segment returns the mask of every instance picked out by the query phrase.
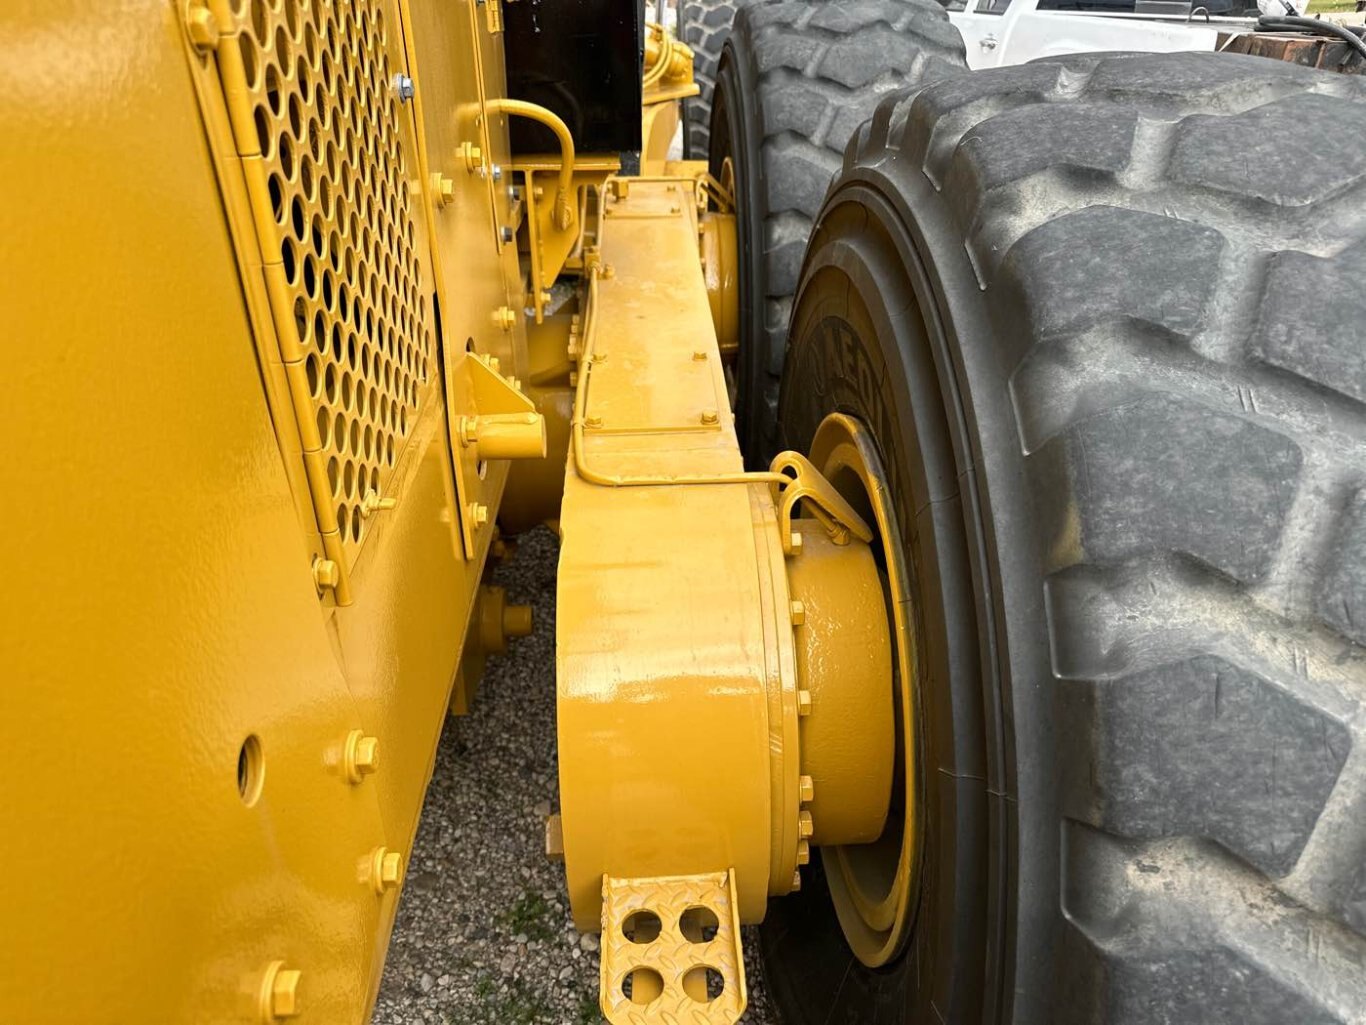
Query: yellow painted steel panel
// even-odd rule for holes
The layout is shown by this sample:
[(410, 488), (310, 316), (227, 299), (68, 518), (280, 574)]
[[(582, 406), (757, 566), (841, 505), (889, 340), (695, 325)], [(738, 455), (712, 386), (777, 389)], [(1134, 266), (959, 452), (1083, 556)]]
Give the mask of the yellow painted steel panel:
[[(318, 349), (318, 387), (303, 394), (315, 415), (327, 399), (326, 366), (354, 373), (345, 433), (347, 458), (366, 452), (365, 426), (385, 426), (395, 437), (392, 467), (384, 443), (379, 486), (396, 504), (365, 519), (348, 552), (353, 605), (320, 603), (310, 567), (319, 543), (300, 475), (299, 431), (271, 330), (291, 326), (268, 313), (269, 264), (242, 247), (247, 180), (208, 144), (223, 137), (195, 100), (214, 63), (188, 58), (177, 4), (154, 0), (103, 5), (19, 1), (0, 12), (0, 190), (21, 200), (0, 205), (5, 250), (0, 295), (12, 333), (0, 382), (0, 425), (16, 440), (10, 483), (23, 497), (0, 513), (10, 575), (0, 601), (0, 648), (6, 655), (0, 701), (13, 766), (0, 784), (4, 820), (0, 1016), (14, 1022), (257, 1021), (267, 969), (299, 973), (295, 995), (307, 1021), (362, 1022), (374, 997), (397, 897), (389, 884), (404, 866), (482, 566), (463, 560), (445, 414), (434, 369), (424, 385), (397, 332), (430, 305), (431, 275), (404, 270), (400, 194), (419, 205), (429, 198), (409, 156), (402, 177), (372, 194), (374, 230), (356, 358)], [(357, 396), (370, 311), (376, 315), (380, 373), (393, 401)], [(345, 771), (344, 744), (356, 730), (378, 740), (378, 770), (351, 783)], [(397, 4), (383, 6), (391, 62), (402, 49)], [(307, 58), (310, 34), (283, 24)]]
[[(563, 502), (561, 559), (557, 598), (557, 662), (562, 819), (570, 899), (579, 929), (597, 928), (603, 875), (639, 878), (733, 871), (743, 920), (759, 920), (769, 890), (773, 821), (796, 817), (795, 764), (790, 808), (775, 807), (770, 786), (773, 759), (782, 762), (782, 708), (770, 709), (770, 696), (780, 691), (779, 641), (765, 617), (774, 610), (770, 569), (756, 546), (756, 524), (764, 512), (752, 505), (752, 483), (617, 488), (589, 483), (571, 455)], [(606, 361), (590, 362), (584, 414), (588, 424), (582, 460), (596, 473), (723, 474), (742, 470), (729, 409), (714, 409), (725, 389), (697, 252), (697, 231), (689, 203), (678, 204), (679, 183), (633, 181), (618, 214), (603, 221), (600, 242), (604, 271), (595, 284), (586, 357), (606, 352)], [(718, 413), (714, 425), (700, 424), (707, 408)], [(678, 423), (689, 408), (698, 428)], [(629, 427), (614, 431), (613, 409)]]

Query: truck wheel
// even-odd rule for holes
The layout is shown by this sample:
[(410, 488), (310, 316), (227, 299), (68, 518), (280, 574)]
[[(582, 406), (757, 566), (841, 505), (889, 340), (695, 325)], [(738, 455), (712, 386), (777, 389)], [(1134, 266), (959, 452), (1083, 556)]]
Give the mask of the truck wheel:
[(1248, 57), (1187, 53), (1070, 57), (957, 77), (885, 100), (856, 137), (815, 226), (796, 299), (779, 409), (786, 446), (805, 452), (824, 419), (836, 411), (863, 423), (881, 458), (913, 587), (920, 725), (916, 783), (899, 805), (919, 809), (917, 910), (903, 949), (880, 968), (866, 967), (846, 943), (821, 868), (813, 861), (799, 894), (773, 902), (760, 939), (768, 987), (787, 1025), (834, 1022), (1191, 1023), (1230, 1025), (1361, 1022), (1366, 1011), (1366, 345), (1366, 89), (1359, 80)]
[(734, 178), (740, 275), (740, 346), (736, 371), (736, 417), (741, 446), (751, 464), (765, 463), (775, 450), (776, 405), (789, 310), (811, 225), (850, 137), (888, 92), (965, 70), (963, 41), (935, 0), (855, 0), (844, 2), (796, 1), (743, 6), (721, 54), (713, 100), (709, 162), (718, 180)]
[(679, 10), (680, 38), (692, 49), (694, 56), (694, 78), (700, 90), (699, 95), (684, 101), (682, 114), (684, 154), (685, 159), (705, 160), (708, 156), (712, 100), (718, 65), (723, 45), (731, 30), (738, 4), (736, 0), (682, 0)]

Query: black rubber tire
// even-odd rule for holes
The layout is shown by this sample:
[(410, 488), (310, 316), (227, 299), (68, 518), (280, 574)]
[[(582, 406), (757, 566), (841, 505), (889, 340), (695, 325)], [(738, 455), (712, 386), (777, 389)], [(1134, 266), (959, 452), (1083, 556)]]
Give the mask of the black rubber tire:
[(810, 229), (849, 139), (885, 95), (906, 87), (966, 71), (962, 39), (936, 0), (791, 0), (772, 3), (755, 2), (741, 8), (722, 52), (713, 99), (710, 164), (719, 178), (724, 158), (733, 157), (736, 176), (738, 249), (740, 256), (740, 351), (738, 368), (737, 430), (749, 465), (764, 465), (776, 450), (776, 407), (789, 310)]
[(694, 56), (694, 78), (699, 87), (699, 95), (684, 101), (682, 114), (683, 128), (683, 149), (685, 159), (703, 160), (708, 158), (710, 131), (712, 96), (722, 48), (731, 30), (737, 8), (745, 0), (681, 0), (679, 10), (679, 32), (681, 40), (692, 49)]
[(872, 972), (844, 946), (818, 867), (798, 895), (772, 903), (760, 937), (768, 988), (786, 1024), (951, 1022), (1291, 1025), (1361, 1022), (1366, 1012), (1366, 291), (1366, 83), (1259, 58), (1190, 53), (1071, 57), (958, 77), (885, 101), (853, 142), (812, 237), (795, 306), (780, 405), (785, 445), (804, 452), (824, 415), (839, 410), (867, 422), (887, 467), (915, 580), (922, 714), (923, 875), (914, 933), (899, 963)]

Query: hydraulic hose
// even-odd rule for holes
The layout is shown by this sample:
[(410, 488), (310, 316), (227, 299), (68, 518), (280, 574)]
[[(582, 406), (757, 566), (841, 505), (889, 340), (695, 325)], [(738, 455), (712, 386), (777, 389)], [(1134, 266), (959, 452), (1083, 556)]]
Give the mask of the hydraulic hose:
[(1366, 44), (1360, 36), (1337, 24), (1316, 19), (1296, 16), (1266, 16), (1259, 18), (1256, 28), (1260, 31), (1298, 31), (1331, 36), (1341, 39), (1354, 49), (1362, 59), (1366, 61)]

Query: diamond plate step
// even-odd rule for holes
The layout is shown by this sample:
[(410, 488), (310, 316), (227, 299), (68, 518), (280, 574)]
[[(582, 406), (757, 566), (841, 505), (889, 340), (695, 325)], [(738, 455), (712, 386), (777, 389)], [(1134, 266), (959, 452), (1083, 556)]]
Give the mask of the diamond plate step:
[(744, 1011), (747, 1001), (734, 881), (730, 872), (703, 875), (624, 879), (604, 876), (600, 1005), (611, 1025), (734, 1025)]

